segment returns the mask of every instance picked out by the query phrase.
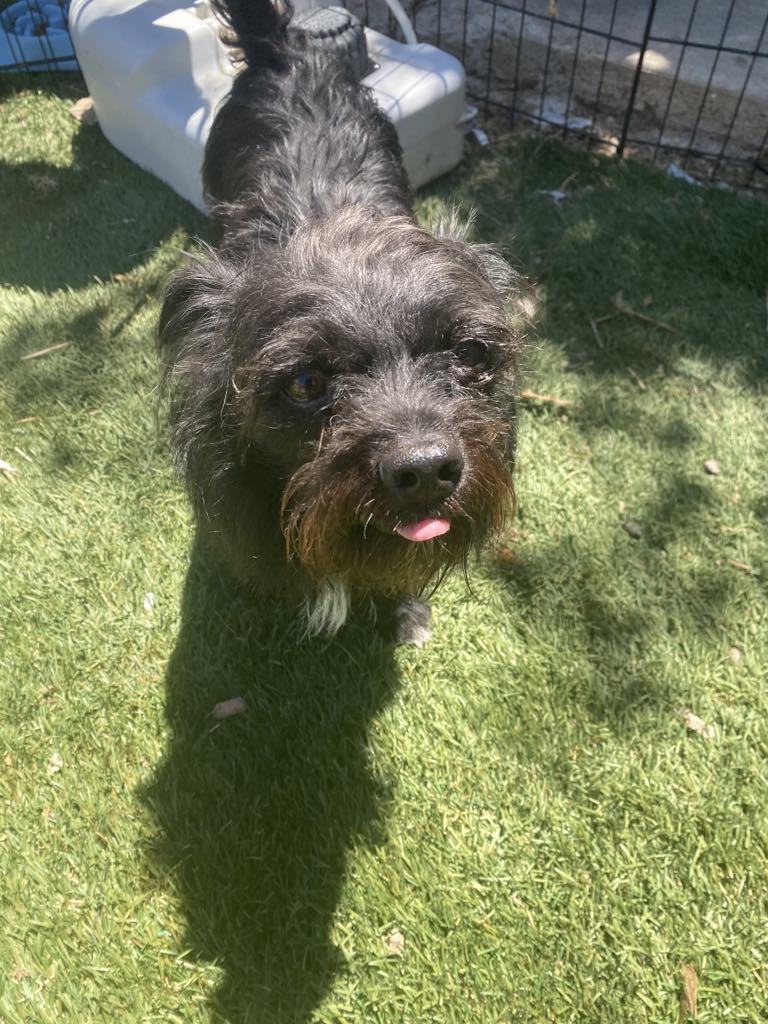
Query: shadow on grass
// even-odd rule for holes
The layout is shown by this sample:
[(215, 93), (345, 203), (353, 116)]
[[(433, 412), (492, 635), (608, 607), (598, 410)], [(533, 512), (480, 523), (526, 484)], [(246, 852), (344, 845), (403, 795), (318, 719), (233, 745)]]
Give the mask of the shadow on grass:
[[(628, 366), (642, 379), (658, 371), (690, 378), (687, 357), (716, 368), (735, 365), (740, 383), (751, 389), (768, 379), (768, 350), (764, 344), (766, 268), (768, 264), (768, 206), (757, 200), (712, 188), (697, 188), (676, 182), (662, 172), (636, 161), (620, 162), (572, 152), (554, 140), (512, 140), (469, 159), (457, 172), (432, 186), (427, 193), (478, 211), (476, 236), (501, 246), (515, 266), (542, 288), (536, 332), (556, 344), (571, 361), (598, 377), (628, 380)], [(620, 291), (626, 304), (649, 320), (618, 314), (613, 300)], [(554, 204), (548, 191), (562, 188), (566, 198)], [(590, 321), (611, 316), (597, 326), (597, 338)], [(693, 380), (706, 388), (707, 380)]]
[[(733, 575), (719, 568), (693, 570), (681, 581), (667, 579), (659, 568), (659, 558), (648, 552), (643, 569), (634, 573), (632, 592), (619, 592), (607, 586), (603, 567), (594, 569), (587, 554), (579, 564), (567, 544), (522, 555), (513, 563), (494, 563), (491, 569), (504, 586), (512, 611), (522, 615), (531, 633), (550, 645), (562, 661), (563, 675), (579, 692), (561, 695), (597, 721), (604, 722), (617, 732), (632, 731), (637, 715), (670, 713), (674, 694), (680, 693), (678, 674), (671, 661), (666, 665), (658, 660), (666, 635), (679, 652), (682, 637), (685, 643), (709, 642), (719, 634), (737, 601), (738, 591), (745, 585)], [(660, 591), (668, 594), (666, 607)], [(657, 651), (650, 661), (648, 651)]]
[[(11, 314), (0, 344), (0, 369), (5, 374), (17, 418), (45, 413), (53, 402), (84, 410), (97, 406), (111, 390), (121, 391), (135, 372), (136, 345), (126, 343), (126, 333), (136, 328), (134, 322), (146, 312), (148, 304), (160, 298), (174, 261), (170, 240), (184, 244), (188, 235), (205, 235), (209, 222), (191, 206), (115, 150), (96, 126), (79, 126), (72, 140), (73, 163), (63, 167), (40, 160), (17, 164), (0, 161), (0, 218), (4, 225), (4, 243), (0, 250), (0, 284), (33, 288), (17, 311), (10, 305)], [(23, 356), (63, 342), (71, 347), (43, 359), (21, 362)], [(154, 321), (146, 330), (146, 347), (153, 347)], [(154, 258), (164, 246), (169, 254)], [(88, 288), (103, 283), (109, 288)]]
[[(144, 370), (139, 353), (144, 349), (150, 357), (155, 337), (151, 320), (145, 328), (131, 323), (138, 314), (143, 315), (148, 304), (162, 287), (166, 274), (160, 268), (134, 285), (115, 286), (114, 295), (89, 296), (87, 301), (70, 304), (53, 299), (40, 301), (7, 328), (0, 343), (0, 372), (4, 376), (11, 414), (19, 420), (25, 417), (44, 418), (60, 407), (84, 413), (114, 402), (114, 396), (136, 386), (146, 392), (148, 413), (152, 408), (151, 384), (137, 380)], [(66, 347), (40, 358), (24, 359), (36, 352), (61, 343)]]
[[(182, 226), (192, 234), (206, 234), (207, 220), (185, 201), (127, 159), (107, 141), (98, 126), (79, 126), (72, 140), (72, 161), (67, 167), (40, 159), (18, 163), (0, 159), (0, 218), (3, 224), (3, 244), (0, 248), (0, 284), (31, 287), (43, 291), (87, 286), (97, 279), (108, 280), (113, 273), (127, 273), (145, 263), (149, 255)], [(86, 93), (85, 85), (77, 86), (61, 82), (51, 93), (69, 99)], [(0, 96), (15, 91), (5, 87)], [(23, 115), (18, 130), (24, 131)]]
[[(16, 100), (13, 123), (6, 117), (5, 132), (38, 131), (40, 119), (50, 113), (52, 158), (15, 163), (0, 158), (0, 221), (3, 225), (3, 244), (0, 248), (0, 284), (29, 290), (18, 304), (7, 303), (8, 320), (0, 344), (0, 366), (16, 418), (46, 416), (51, 408), (63, 404), (75, 410), (93, 410), (112, 393), (134, 386), (137, 370), (136, 345), (153, 345), (154, 324), (138, 329), (138, 338), (128, 338), (149, 304), (161, 296), (174, 259), (169, 243), (175, 237), (182, 246), (190, 234), (205, 235), (208, 221), (190, 205), (116, 151), (96, 126), (77, 126), (70, 139), (71, 129), (54, 97), (68, 102), (88, 91), (79, 76), (28, 81), (29, 76), (14, 76), (14, 82), (0, 82), (0, 97)], [(39, 102), (26, 104), (25, 89), (42, 87), (51, 94), (41, 116)], [(65, 342), (70, 347), (27, 363), (21, 357)], [(71, 145), (72, 161), (66, 164), (66, 148)], [(169, 254), (154, 258), (164, 246)]]
[[(649, 408), (643, 401), (643, 394), (629, 395), (624, 391), (618, 393), (602, 388), (594, 380), (589, 383), (594, 387), (591, 395), (570, 414), (570, 421), (586, 436), (606, 432), (615, 436), (620, 435), (646, 444), (650, 439), (669, 453), (682, 453), (698, 444), (700, 434), (698, 428), (693, 422), (686, 420), (666, 403), (661, 409), (658, 404)], [(533, 412), (537, 415), (551, 415), (550, 410), (534, 407)]]
[[(604, 721), (619, 732), (630, 726), (639, 713), (669, 711), (673, 693), (679, 694), (679, 669), (683, 670), (687, 645), (710, 645), (713, 638), (730, 636), (733, 643), (739, 635), (741, 604), (760, 598), (761, 580), (735, 572), (725, 559), (707, 558), (709, 518), (718, 508), (711, 489), (682, 475), (671, 474), (658, 482), (657, 491), (637, 509), (642, 528), (640, 539), (631, 539), (617, 517), (611, 542), (596, 549), (588, 539), (566, 536), (560, 542), (511, 553), (509, 547), (490, 564), (490, 570), (503, 586), (514, 614), (522, 615), (530, 632), (546, 642), (563, 658), (565, 673), (579, 689), (571, 698), (595, 720)], [(665, 662), (665, 651), (677, 653)], [(671, 565), (668, 549), (676, 553)]]
[[(166, 756), (145, 796), (162, 832), (150, 857), (162, 874), (159, 883), (165, 889), (171, 874), (187, 920), (186, 943), (194, 956), (218, 963), (224, 976), (211, 1004), (224, 1020), (238, 1023), (304, 1024), (344, 962), (328, 934), (345, 872), (347, 852), (353, 842), (376, 842), (386, 790), (371, 771), (366, 748), (368, 726), (394, 693), (396, 680), (391, 652), (374, 637), (366, 644), (351, 625), (350, 654), (341, 637), (328, 646), (315, 641), (295, 644), (285, 615), (236, 595), (198, 547), (186, 580), (179, 637), (167, 671), (167, 717), (171, 735)], [(218, 700), (243, 695), (249, 711), (212, 729), (211, 709)]]

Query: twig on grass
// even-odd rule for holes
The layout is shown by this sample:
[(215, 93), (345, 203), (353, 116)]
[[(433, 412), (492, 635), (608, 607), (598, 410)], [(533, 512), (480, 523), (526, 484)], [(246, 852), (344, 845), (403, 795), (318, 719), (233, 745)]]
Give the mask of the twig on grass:
[(645, 391), (647, 390), (647, 386), (637, 372), (630, 366), (626, 367), (628, 372), (632, 377), (634, 379), (640, 390)]
[(604, 350), (604, 345), (598, 330), (597, 324), (597, 320), (594, 318), (590, 318), (590, 325), (597, 344), (599, 349)]
[(564, 399), (548, 394), (541, 394), (528, 390), (520, 392), (520, 398), (527, 401), (536, 402), (553, 405), (559, 408), (572, 407), (576, 404), (572, 401)]
[(757, 575), (756, 571), (750, 565), (733, 559), (728, 559), (726, 564), (737, 570), (753, 576)]
[(719, 558), (715, 560), (715, 565), (719, 568), (725, 565), (751, 576), (758, 577), (759, 573), (751, 566), (746, 563), (730, 558), (723, 560)]
[(71, 341), (64, 341), (66, 342), (57, 343), (40, 350), (21, 356), (19, 361), (27, 361), (47, 355), (53, 352), (65, 349), (71, 346)]
[(621, 290), (614, 298), (614, 304), (617, 310), (622, 314), (627, 315), (656, 327), (661, 330), (674, 334), (681, 334), (679, 330), (664, 322), (648, 316), (635, 310), (625, 302)]

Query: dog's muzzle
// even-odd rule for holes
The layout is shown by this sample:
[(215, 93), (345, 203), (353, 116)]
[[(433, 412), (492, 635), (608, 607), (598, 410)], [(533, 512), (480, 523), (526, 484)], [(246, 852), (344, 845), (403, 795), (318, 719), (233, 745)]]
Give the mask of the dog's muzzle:
[(387, 501), (395, 511), (427, 509), (437, 506), (455, 491), (461, 479), (464, 467), (464, 458), (458, 446), (449, 442), (435, 442), (398, 448), (390, 452), (379, 461), (378, 472)]
[(450, 519), (432, 514), (454, 493), (460, 482), (464, 468), (464, 458), (460, 448), (454, 442), (443, 439), (400, 446), (388, 452), (378, 463), (378, 473), (385, 499), (390, 509), (400, 517), (417, 516), (422, 513), (421, 517), (409, 522), (399, 522), (394, 531), (407, 540), (417, 542), (433, 539), (448, 532), (451, 526)]

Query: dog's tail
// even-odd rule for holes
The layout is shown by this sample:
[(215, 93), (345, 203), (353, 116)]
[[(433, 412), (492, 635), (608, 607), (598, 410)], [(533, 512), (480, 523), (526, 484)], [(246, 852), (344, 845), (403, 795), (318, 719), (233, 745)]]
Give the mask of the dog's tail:
[(289, 0), (210, 0), (211, 5), (218, 17), (229, 31), (223, 38), (226, 43), (242, 50), (247, 65), (254, 68), (263, 67), (280, 68), (284, 65), (286, 29), (292, 15), (292, 7)]

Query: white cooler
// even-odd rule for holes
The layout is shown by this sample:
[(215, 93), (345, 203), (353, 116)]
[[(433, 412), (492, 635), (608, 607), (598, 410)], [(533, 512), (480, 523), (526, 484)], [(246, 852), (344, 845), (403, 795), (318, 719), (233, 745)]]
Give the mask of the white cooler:
[[(69, 26), (75, 50), (105, 135), (126, 156), (161, 179), (201, 210), (205, 209), (202, 196), (201, 170), (204, 146), (216, 110), (230, 90), (234, 70), (218, 34), (220, 26), (205, 0), (188, 7), (177, 7), (173, 0), (71, 0)], [(414, 188), (452, 169), (461, 159), (465, 116), (465, 75), (461, 62), (429, 44), (401, 44), (366, 28), (367, 53), (376, 68), (363, 80), (396, 127), (410, 180)]]

